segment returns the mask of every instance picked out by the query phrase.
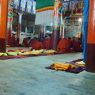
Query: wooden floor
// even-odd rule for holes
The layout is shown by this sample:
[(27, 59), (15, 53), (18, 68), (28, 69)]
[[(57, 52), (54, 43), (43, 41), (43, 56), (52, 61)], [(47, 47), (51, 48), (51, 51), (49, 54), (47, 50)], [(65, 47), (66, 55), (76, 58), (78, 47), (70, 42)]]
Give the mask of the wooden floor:
[(66, 73), (68, 72), (60, 71), (55, 71), (44, 68), (50, 65), (54, 62), (67, 62), (82, 58), (82, 53), (74, 53), (72, 54), (66, 54), (51, 56), (43, 56), (18, 59), (6, 60), (0, 60), (0, 95), (95, 95), (95, 74), (93, 73), (89, 73), (85, 71), (78, 74)]

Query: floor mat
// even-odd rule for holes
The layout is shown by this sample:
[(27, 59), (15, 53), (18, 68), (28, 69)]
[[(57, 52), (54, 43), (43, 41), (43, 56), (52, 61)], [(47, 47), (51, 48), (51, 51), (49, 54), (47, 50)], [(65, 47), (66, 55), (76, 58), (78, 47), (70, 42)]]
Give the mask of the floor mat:
[[(75, 68), (64, 70), (63, 70), (59, 67), (60, 70), (54, 69), (52, 69), (52, 65), (49, 66), (45, 68), (48, 69), (59, 71), (64, 71), (77, 74), (87, 69), (86, 68), (85, 66), (78, 66)], [(68, 63), (74, 65), (75, 66), (77, 62), (80, 62), (84, 60), (82, 59), (78, 59), (70, 62), (67, 62), (68, 65)]]

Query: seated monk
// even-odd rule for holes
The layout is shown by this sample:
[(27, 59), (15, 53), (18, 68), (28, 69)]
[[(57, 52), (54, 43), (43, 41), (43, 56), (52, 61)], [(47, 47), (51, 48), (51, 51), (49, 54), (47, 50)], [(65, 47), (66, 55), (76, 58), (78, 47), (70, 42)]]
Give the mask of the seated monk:
[(12, 30), (8, 29), (8, 37), (7, 44), (10, 45), (11, 45), (11, 31)]
[(74, 51), (73, 46), (74, 39), (73, 41), (73, 39), (69, 37), (68, 40), (69, 46), (69, 50), (68, 48), (69, 52), (73, 52)]
[(17, 38), (16, 41), (16, 45), (18, 48), (19, 44), (19, 38)]
[(31, 38), (32, 37), (28, 37), (23, 39), (23, 44), (25, 47), (29, 47), (29, 42)]
[(15, 47), (16, 45), (16, 40), (15, 35), (14, 33), (10, 39), (10, 46)]
[(36, 43), (31, 44), (32, 49), (38, 50), (43, 49), (43, 45), (42, 42), (38, 41), (34, 42)]
[(57, 49), (58, 52), (60, 53), (64, 53), (68, 52), (69, 47), (69, 43), (67, 39), (61, 39), (58, 44)]
[(30, 40), (29, 43), (30, 48), (32, 45), (33, 44), (38, 41), (37, 38), (34, 38)]
[(52, 41), (50, 37), (46, 38), (43, 42), (44, 46), (44, 49), (48, 49), (47, 50), (51, 49), (51, 45), (52, 47), (51, 43)]
[(23, 46), (28, 47), (29, 46), (28, 41), (29, 41), (28, 38), (24, 38), (23, 40), (23, 44), (22, 42)]
[(80, 41), (78, 40), (79, 41), (74, 41), (73, 43), (73, 47), (75, 52), (82, 52), (82, 46)]

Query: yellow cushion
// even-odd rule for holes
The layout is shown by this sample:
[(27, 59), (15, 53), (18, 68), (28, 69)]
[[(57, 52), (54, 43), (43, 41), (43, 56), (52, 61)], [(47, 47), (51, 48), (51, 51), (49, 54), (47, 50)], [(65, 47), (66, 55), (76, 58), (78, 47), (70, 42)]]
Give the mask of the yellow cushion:
[(17, 52), (8, 52), (6, 53), (10, 56), (17, 56)]
[(47, 54), (56, 53), (56, 51), (54, 50), (46, 50), (45, 53)]
[(0, 53), (0, 57), (1, 56), (5, 53)]
[(7, 53), (3, 53), (2, 56), (8, 56)]
[(38, 55), (43, 53), (43, 49), (41, 50), (34, 50), (30, 52), (30, 53), (34, 55)]
[(23, 52), (25, 53), (19, 52), (19, 55), (29, 55), (31, 53), (29, 52)]

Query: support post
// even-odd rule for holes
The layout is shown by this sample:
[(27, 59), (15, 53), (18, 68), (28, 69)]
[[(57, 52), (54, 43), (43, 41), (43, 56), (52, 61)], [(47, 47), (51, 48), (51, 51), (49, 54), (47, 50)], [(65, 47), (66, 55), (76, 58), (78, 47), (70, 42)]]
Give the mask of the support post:
[(89, 0), (84, 0), (84, 26), (83, 39), (83, 52), (84, 58), (83, 59), (85, 60), (82, 60), (86, 63), (87, 49), (87, 41), (88, 27), (88, 23), (89, 9)]
[(59, 9), (62, 5), (62, 4), (60, 0), (55, 0), (54, 9), (54, 19), (53, 28), (52, 41), (52, 47), (55, 51), (57, 49), (57, 45), (59, 40), (60, 34), (60, 18)]
[(95, 0), (89, 0), (89, 15), (88, 28), (88, 32), (87, 45), (87, 52), (86, 65), (86, 70), (90, 72), (95, 72)]
[(13, 0), (9, 0), (8, 5), (8, 20), (7, 24), (8, 22), (7, 27), (7, 33), (6, 44), (9, 45), (11, 44), (10, 38), (11, 38), (12, 31), (12, 27), (13, 17)]
[(20, 40), (21, 28), (22, 19), (23, 13), (18, 13), (19, 15), (19, 22), (17, 32), (16, 36), (17, 34), (17, 39), (19, 39)]
[(1, 10), (0, 8), (1, 12), (1, 15), (0, 13), (1, 17), (0, 20), (1, 18), (0, 22), (1, 20), (0, 25), (0, 52), (6, 52), (6, 40), (7, 28), (7, 24), (8, 10), (8, 0), (1, 0), (0, 4), (1, 2), (0, 6), (1, 4)]

